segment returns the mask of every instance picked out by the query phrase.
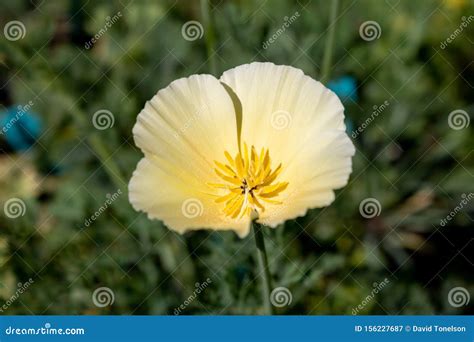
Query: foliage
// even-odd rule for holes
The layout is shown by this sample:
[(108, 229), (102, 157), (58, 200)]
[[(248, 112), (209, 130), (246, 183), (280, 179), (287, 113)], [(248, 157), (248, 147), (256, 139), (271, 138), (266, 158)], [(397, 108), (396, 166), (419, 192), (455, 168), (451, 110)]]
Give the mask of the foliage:
[[(126, 196), (128, 180), (142, 154), (134, 145), (131, 129), (146, 100), (175, 79), (197, 73), (221, 73), (228, 68), (255, 60), (291, 65), (319, 79), (329, 19), (330, 1), (211, 1), (209, 24), (203, 21), (201, 3), (194, 1), (22, 1), (1, 3), (1, 26), (12, 20), (20, 20), (26, 26), (26, 37), (13, 42), (2, 38), (0, 54), (3, 110), (32, 100), (34, 112), (42, 118), (44, 130), (37, 142), (27, 151), (15, 152), (4, 140), (0, 157), (0, 197), (2, 205), (11, 197), (21, 198), (26, 204), (26, 215), (16, 219), (0, 216), (0, 305), (16, 293), (17, 285), (32, 278), (35, 282), (8, 307), (6, 314), (172, 314), (193, 292), (196, 284), (211, 278), (212, 283), (184, 309), (184, 314), (255, 314), (262, 311), (254, 242), (251, 236), (241, 241), (235, 234), (199, 231), (181, 236), (132, 209)], [(348, 76), (356, 81), (355, 96), (343, 96), (349, 135), (373, 115), (373, 119), (354, 140), (357, 150), (351, 179), (330, 207), (316, 210), (275, 230), (264, 229), (274, 285), (287, 287), (292, 293), (292, 304), (277, 311), (288, 314), (350, 314), (372, 292), (374, 282), (390, 281), (358, 314), (466, 314), (473, 306), (455, 308), (448, 304), (448, 291), (459, 285), (473, 293), (473, 205), (472, 201), (446, 225), (439, 224), (462, 200), (461, 194), (473, 193), (473, 125), (457, 131), (448, 126), (448, 113), (458, 109), (473, 113), (474, 64), (472, 58), (474, 23), (467, 27), (444, 50), (440, 46), (474, 11), (473, 1), (408, 1), (343, 0), (339, 10), (331, 72), (333, 80)], [(114, 291), (115, 303), (102, 309), (92, 303), (92, 292), (102, 285)], [(182, 25), (191, 19), (204, 23), (204, 37), (190, 42), (182, 37)], [(92, 123), (93, 114), (103, 108), (113, 113), (115, 123), (111, 129), (97, 130)], [(368, 219), (360, 215), (359, 204), (366, 198), (375, 198), (381, 203), (381, 215)], [(358, 32), (362, 23), (373, 19), (381, 26), (380, 38), (366, 42)], [(84, 224), (119, 188), (123, 193), (89, 227)], [(123, 15), (88, 50), (85, 45), (117, 12)], [(261, 44), (271, 38), (296, 11), (300, 16), (265, 49)], [(387, 101), (386, 108), (374, 117), (373, 112)]]

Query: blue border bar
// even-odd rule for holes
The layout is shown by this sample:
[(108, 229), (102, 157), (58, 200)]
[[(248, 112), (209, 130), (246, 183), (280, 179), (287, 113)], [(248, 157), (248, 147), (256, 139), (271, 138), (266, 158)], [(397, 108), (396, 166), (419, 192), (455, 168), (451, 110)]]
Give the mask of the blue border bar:
[[(474, 342), (474, 316), (270, 316), (113, 316), (1, 316), (0, 321), (0, 342), (15, 341), (154, 341), (178, 342), (185, 341), (251, 342), (255, 341), (288, 342), (308, 342), (389, 341), (418, 342), (423, 341)], [(67, 330), (71, 334), (65, 335), (67, 329), (83, 329), (83, 335), (81, 330)]]

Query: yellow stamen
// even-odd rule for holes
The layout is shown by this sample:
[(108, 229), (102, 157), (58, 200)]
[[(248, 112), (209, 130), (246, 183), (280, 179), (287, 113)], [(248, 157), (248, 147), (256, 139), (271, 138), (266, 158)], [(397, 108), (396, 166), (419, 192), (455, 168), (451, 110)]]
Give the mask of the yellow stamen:
[(283, 204), (275, 198), (288, 187), (288, 182), (282, 182), (274, 183), (282, 170), (282, 166), (280, 163), (273, 171), (271, 168), (271, 161), (269, 150), (264, 148), (258, 153), (254, 146), (251, 146), (250, 151), (244, 142), (243, 153), (238, 152), (233, 159), (228, 151), (223, 152), (227, 163), (215, 161), (216, 168), (213, 168), (215, 172), (225, 183), (208, 183), (209, 186), (226, 191), (221, 195), (214, 202), (224, 204), (223, 212), (228, 216), (232, 218), (241, 218), (244, 216), (250, 216), (253, 211), (261, 212), (265, 211), (265, 203), (276, 205)]

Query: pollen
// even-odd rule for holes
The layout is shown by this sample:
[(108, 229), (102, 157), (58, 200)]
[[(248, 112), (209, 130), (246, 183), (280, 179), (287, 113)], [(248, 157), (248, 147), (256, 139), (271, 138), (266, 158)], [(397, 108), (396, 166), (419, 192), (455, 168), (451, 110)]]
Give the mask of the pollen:
[(276, 198), (287, 188), (289, 182), (275, 182), (282, 171), (282, 163), (272, 170), (269, 150), (264, 148), (258, 153), (255, 147), (251, 146), (250, 151), (244, 142), (243, 150), (232, 157), (228, 151), (224, 151), (225, 162), (214, 161), (216, 167), (214, 170), (223, 183), (208, 183), (211, 187), (225, 190), (217, 198), (214, 202), (223, 204), (223, 211), (226, 216), (233, 218), (241, 218), (245, 216), (251, 216), (254, 211), (258, 213), (264, 213), (266, 205), (280, 205), (283, 203)]

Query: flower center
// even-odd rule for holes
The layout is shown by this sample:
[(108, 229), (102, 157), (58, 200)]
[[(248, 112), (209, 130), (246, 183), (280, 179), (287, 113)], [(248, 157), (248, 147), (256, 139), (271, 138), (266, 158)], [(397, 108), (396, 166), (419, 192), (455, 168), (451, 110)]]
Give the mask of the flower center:
[(218, 197), (215, 202), (224, 204), (224, 214), (232, 218), (241, 218), (244, 216), (251, 216), (253, 211), (259, 213), (265, 211), (265, 204), (283, 204), (275, 198), (288, 186), (288, 182), (275, 182), (282, 169), (281, 162), (273, 171), (271, 167), (271, 161), (268, 149), (262, 148), (259, 154), (253, 145), (249, 151), (245, 142), (243, 151), (236, 154), (233, 159), (227, 150), (224, 153), (227, 162), (222, 163), (214, 160), (216, 167), (214, 171), (223, 181), (223, 183), (207, 183), (212, 187), (226, 190), (226, 193)]

